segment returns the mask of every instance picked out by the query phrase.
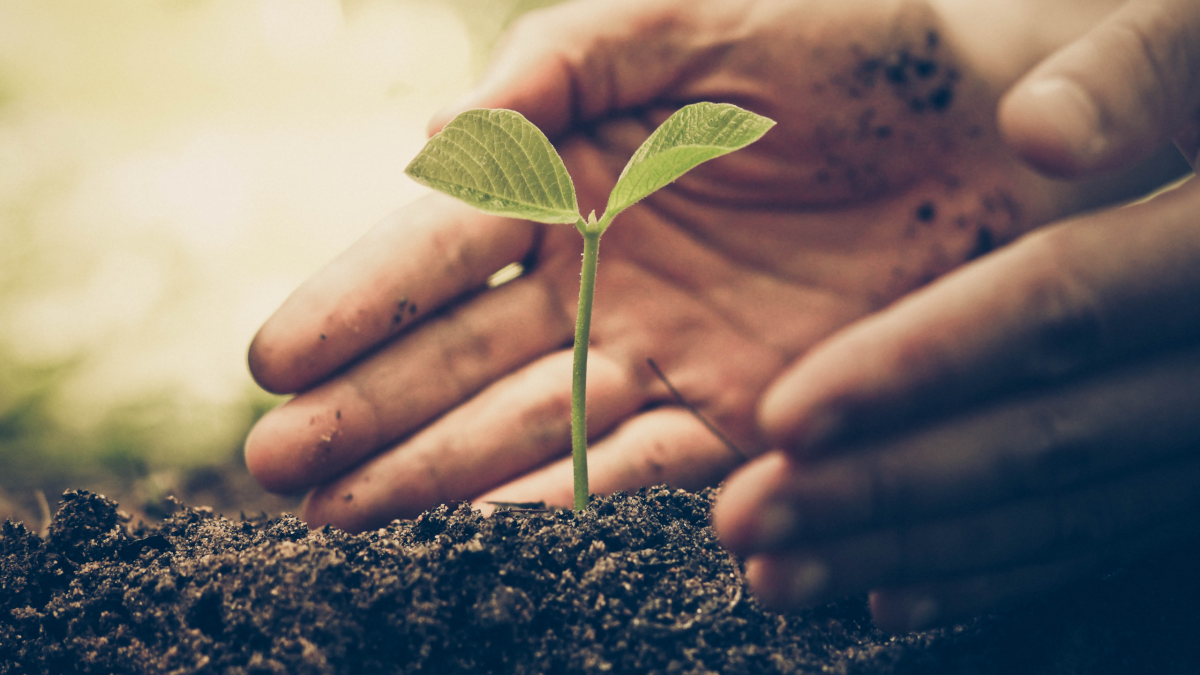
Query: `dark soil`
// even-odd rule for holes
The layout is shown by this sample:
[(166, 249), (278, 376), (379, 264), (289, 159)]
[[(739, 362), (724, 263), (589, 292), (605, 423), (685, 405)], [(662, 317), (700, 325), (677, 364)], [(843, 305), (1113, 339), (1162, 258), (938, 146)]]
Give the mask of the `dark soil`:
[(698, 495), (658, 488), (596, 500), (586, 512), (501, 510), (488, 519), (464, 506), (440, 508), (361, 536), (326, 528), (312, 531), (294, 517), (234, 521), (201, 509), (180, 508), (158, 525), (129, 527), (113, 502), (85, 491), (68, 491), (45, 539), (10, 521), (0, 528), (0, 674), (69, 673), (723, 673), (1054, 673), (1197, 673), (1195, 598), (1199, 598), (1193, 560), (1198, 547), (1076, 587), (1044, 601), (962, 626), (894, 638), (872, 629), (863, 598), (853, 598), (811, 611), (784, 615), (764, 611), (746, 591), (738, 562), (720, 547), (708, 525), (711, 492)]

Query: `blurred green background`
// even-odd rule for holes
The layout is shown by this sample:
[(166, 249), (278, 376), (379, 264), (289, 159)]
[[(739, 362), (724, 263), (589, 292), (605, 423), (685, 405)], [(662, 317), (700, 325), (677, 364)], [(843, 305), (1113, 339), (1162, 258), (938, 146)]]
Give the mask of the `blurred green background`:
[(134, 514), (151, 514), (168, 493), (226, 509), (287, 508), (296, 501), (260, 495), (241, 469), (240, 442), (255, 418), (282, 400), (255, 388), (245, 367), (245, 350), (255, 330), (291, 290), (384, 215), (423, 193), (401, 171), (423, 143), (426, 119), (465, 90), (485, 65), (493, 43), (513, 17), (555, 0), (0, 0), (0, 518), (38, 519), (65, 486), (106, 491)]

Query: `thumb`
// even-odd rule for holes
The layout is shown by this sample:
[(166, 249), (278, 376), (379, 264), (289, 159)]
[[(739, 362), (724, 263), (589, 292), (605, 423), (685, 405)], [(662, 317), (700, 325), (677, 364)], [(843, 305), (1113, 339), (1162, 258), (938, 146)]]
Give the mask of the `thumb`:
[(595, 120), (617, 111), (642, 105), (661, 95), (672, 84), (691, 54), (688, 47), (687, 12), (679, 0), (577, 0), (528, 13), (516, 21), (503, 38), (484, 77), (464, 96), (435, 115), (428, 127), (429, 134), (436, 133), (457, 114), (472, 108), (508, 108), (520, 112), (552, 138), (578, 123)]
[(1037, 169), (1056, 175), (1073, 176), (1120, 167), (1148, 157), (1165, 142), (1177, 136), (1190, 162), (1195, 160), (1196, 147), (1183, 147), (1190, 137), (1195, 144), (1200, 123), (1200, 3), (1195, 0), (1130, 0), (1087, 34), (1047, 58), (1005, 95), (997, 112), (1000, 129), (1011, 146)]

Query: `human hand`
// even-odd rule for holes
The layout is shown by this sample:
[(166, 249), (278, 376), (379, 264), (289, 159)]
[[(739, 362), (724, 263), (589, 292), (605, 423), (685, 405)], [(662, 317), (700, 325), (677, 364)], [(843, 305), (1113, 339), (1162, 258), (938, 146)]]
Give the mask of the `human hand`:
[[(570, 170), (584, 211), (600, 206), (629, 155), (656, 125), (682, 103), (699, 100), (729, 101), (776, 119), (779, 125), (751, 148), (706, 165), (622, 215), (603, 239), (589, 362), (590, 470), (593, 491), (606, 492), (660, 482), (691, 488), (717, 481), (740, 461), (674, 400), (645, 364), (652, 357), (686, 398), (751, 456), (763, 450), (753, 413), (762, 390), (781, 369), (828, 333), (1077, 204), (1076, 188), (1037, 177), (1004, 151), (991, 122), (999, 85), (979, 74), (928, 8), (920, 5), (642, 1), (572, 3), (539, 13), (518, 25), (481, 88), (441, 119), (467, 106), (516, 108), (552, 135)], [(305, 519), (357, 531), (457, 499), (570, 503), (569, 433), (570, 343), (578, 283), (579, 236), (571, 229), (484, 216), (436, 195), (396, 214), (300, 288), (264, 326), (251, 347), (250, 364), (257, 381), (274, 392), (303, 392), (259, 421), (246, 443), (247, 465), (258, 480), (274, 491), (310, 490)], [(528, 263), (524, 277), (484, 292), (486, 276), (512, 260)]]
[[(770, 387), (759, 410), (767, 440), (781, 449), (747, 466), (728, 481), (713, 516), (719, 535), (730, 548), (749, 557), (747, 574), (758, 595), (769, 604), (791, 608), (870, 589), (874, 620), (888, 630), (911, 630), (991, 611), (1200, 535), (1200, 271), (1200, 183), (1194, 181), (1141, 205), (1091, 215), (1040, 230), (844, 330), (816, 347)], [(1191, 2), (1130, 2), (1090, 34), (1038, 67), (1004, 99), (1000, 123), (1016, 148), (1037, 165), (1066, 174), (1108, 168), (1173, 135), (1194, 165), (1196, 111), (1200, 110), (1200, 7)], [(1058, 126), (1050, 103), (1076, 85), (1089, 93), (1102, 140), (1078, 141), (1079, 122)], [(1065, 73), (1075, 85), (1054, 81)]]

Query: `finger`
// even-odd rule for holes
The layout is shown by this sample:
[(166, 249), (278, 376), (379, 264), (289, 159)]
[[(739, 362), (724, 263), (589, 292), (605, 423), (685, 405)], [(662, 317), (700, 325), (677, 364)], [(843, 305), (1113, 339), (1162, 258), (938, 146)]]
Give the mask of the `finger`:
[(1101, 550), (1066, 559), (935, 582), (879, 589), (870, 593), (870, 607), (875, 624), (885, 631), (906, 632), (957, 622), (1010, 607), (1038, 598), (1074, 582), (1130, 564), (1154, 551), (1166, 550), (1193, 538), (1196, 532), (1194, 517), (1190, 515), (1181, 520), (1158, 524)]
[[(619, 490), (633, 491), (639, 488), (666, 483), (672, 487), (693, 490), (719, 482), (741, 460), (688, 411), (677, 407), (662, 407), (650, 410), (630, 418), (590, 447), (588, 452), (589, 486), (591, 494), (610, 494)], [(573, 480), (571, 458), (567, 456), (478, 497), (476, 503), (483, 506), (490, 502), (543, 502), (553, 506), (570, 507), (573, 502)]]
[(747, 570), (756, 591), (773, 604), (789, 607), (811, 606), (854, 593), (887, 586), (901, 586), (1088, 555), (1115, 547), (1119, 541), (1134, 539), (1166, 522), (1171, 524), (1170, 532), (1180, 538), (1194, 534), (1200, 527), (1194, 516), (1200, 509), (1200, 459), (1156, 467), (1130, 476), (1085, 487), (1067, 494), (1033, 498), (975, 514), (913, 526), (900, 526), (754, 558), (753, 572)]
[(550, 272), (541, 267), (537, 272), (485, 293), (445, 315), (433, 318), (406, 338), (389, 345), (341, 375), (293, 399), (263, 416), (248, 435), (245, 448), (247, 467), (266, 489), (290, 494), (331, 479), (380, 448), (412, 432), (497, 379), (571, 340), (573, 321), (564, 311), (564, 302)]
[(1200, 207), (1200, 183), (1194, 182), (1142, 204), (1082, 218), (1043, 229), (942, 279), (827, 339), (787, 370), (769, 389), (759, 407), (759, 422), (773, 443), (800, 455), (810, 455), (852, 430), (860, 434), (894, 425), (928, 411), (941, 411), (1016, 384), (1057, 380), (1116, 358), (1195, 340), (1200, 334), (1200, 231), (1194, 226), (1196, 209)]
[(1091, 31), (1044, 61), (1009, 91), (1000, 104), (998, 122), (1009, 143), (1034, 166), (1052, 174), (1070, 176), (1119, 167), (1147, 157), (1184, 128), (1200, 110), (1200, 4), (1190, 0), (1131, 0)]
[(696, 7), (673, 0), (581, 0), (528, 13), (515, 22), (501, 42), (487, 74), (469, 93), (436, 115), (430, 124), (430, 133), (437, 132), (454, 116), (470, 108), (507, 108), (519, 111), (552, 138), (576, 123), (597, 120), (613, 112), (641, 106), (664, 94), (696, 60), (714, 49), (710, 35), (704, 29)]
[(483, 287), (489, 275), (509, 263), (523, 259), (535, 242), (535, 227), (526, 222), (482, 215), (451, 198), (436, 194), (414, 203), (380, 223), (334, 261), (299, 287), (264, 325), (254, 339), (249, 352), (249, 367), (254, 377), (267, 391), (289, 393), (306, 389), (380, 343), (402, 331), (462, 293)]
[(779, 453), (748, 466), (728, 481), (713, 518), (727, 547), (744, 554), (846, 535), (871, 529), (917, 523), (1036, 494), (1048, 494), (1193, 452), (1200, 435), (1200, 350), (1194, 348), (1031, 395), (1026, 395), (895, 437), (864, 444), (824, 460), (802, 464)]
[[(462, 405), (395, 447), (373, 458), (309, 495), (304, 514), (310, 525), (331, 523), (350, 532), (368, 529), (398, 517), (411, 518), (438, 504), (466, 500), (561, 456), (570, 446), (570, 376), (573, 356), (567, 350), (548, 355), (493, 384)], [(640, 386), (629, 369), (599, 353), (592, 353), (588, 365), (589, 428), (594, 433), (601, 434), (642, 405)]]

